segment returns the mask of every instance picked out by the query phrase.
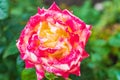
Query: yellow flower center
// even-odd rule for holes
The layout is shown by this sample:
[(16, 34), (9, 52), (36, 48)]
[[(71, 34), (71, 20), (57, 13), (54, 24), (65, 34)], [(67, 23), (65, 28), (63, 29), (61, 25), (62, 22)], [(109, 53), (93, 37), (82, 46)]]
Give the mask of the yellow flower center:
[(65, 30), (65, 27), (67, 27), (67, 26), (63, 26), (59, 24), (55, 23), (57, 24), (53, 24), (43, 21), (45, 22), (41, 22), (39, 26), (39, 33), (38, 34), (41, 39), (42, 41), (43, 39), (42, 45), (48, 48), (57, 48), (59, 49), (55, 52), (49, 55), (49, 57), (60, 58), (63, 56), (67, 55), (70, 51), (70, 45), (68, 41), (67, 41), (69, 37), (69, 32), (68, 34)]

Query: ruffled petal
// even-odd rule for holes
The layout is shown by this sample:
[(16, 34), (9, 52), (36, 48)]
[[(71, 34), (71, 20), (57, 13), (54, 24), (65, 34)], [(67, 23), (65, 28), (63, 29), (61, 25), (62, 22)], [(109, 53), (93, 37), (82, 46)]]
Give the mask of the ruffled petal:
[(40, 66), (42, 65), (37, 64), (39, 65), (35, 65), (37, 77), (37, 80), (42, 80), (42, 79), (44, 76), (44, 69)]
[(57, 6), (55, 2), (50, 6), (49, 10), (61, 11), (61, 9)]
[(33, 68), (34, 66), (34, 64), (27, 60), (25, 60), (25, 68)]

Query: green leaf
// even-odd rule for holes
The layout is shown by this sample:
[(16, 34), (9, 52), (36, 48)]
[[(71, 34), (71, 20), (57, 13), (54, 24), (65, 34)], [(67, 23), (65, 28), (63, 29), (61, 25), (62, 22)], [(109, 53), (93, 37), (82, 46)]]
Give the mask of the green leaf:
[[(57, 76), (52, 73), (46, 72), (45, 73), (45, 79), (43, 80), (66, 80), (61, 76)], [(69, 77), (68, 80), (71, 80)]]
[(8, 17), (8, 11), (9, 7), (8, 0), (0, 0), (0, 20), (4, 19)]
[(20, 56), (18, 56), (16, 61), (16, 65), (19, 76), (24, 68), (24, 64), (23, 60), (20, 59)]
[(35, 69), (25, 69), (22, 71), (21, 80), (37, 80), (36, 76)]
[(120, 71), (117, 71), (116, 74), (117, 80), (120, 80)]
[(108, 74), (109, 80), (119, 80), (120, 72), (120, 70), (119, 70), (114, 67), (111, 68), (107, 70)]
[[(59, 76), (58, 77), (53, 80), (65, 80), (63, 77)], [(70, 78), (67, 79), (70, 80)]]
[(106, 45), (106, 41), (102, 39), (98, 39), (94, 41), (94, 46), (97, 46), (95, 47), (100, 46), (105, 46)]
[(93, 46), (92, 49), (95, 53), (103, 55), (107, 55), (110, 51), (110, 48), (105, 46), (101, 47), (99, 47)]
[(109, 39), (109, 44), (114, 47), (120, 47), (120, 33), (117, 34), (113, 36)]
[(0, 72), (0, 80), (9, 80), (9, 75), (7, 74), (1, 74)]
[(5, 47), (4, 46), (0, 46), (0, 55), (1, 55)]
[(13, 55), (17, 53), (18, 53), (18, 51), (16, 45), (16, 40), (14, 38), (13, 40), (9, 45), (5, 51), (4, 55), (3, 53), (3, 58), (7, 58), (8, 56)]
[(92, 62), (98, 62), (102, 60), (102, 56), (101, 58), (100, 54), (91, 54), (91, 58)]
[(46, 71), (45, 76), (48, 80), (53, 80), (58, 77), (56, 76), (52, 73), (47, 72)]

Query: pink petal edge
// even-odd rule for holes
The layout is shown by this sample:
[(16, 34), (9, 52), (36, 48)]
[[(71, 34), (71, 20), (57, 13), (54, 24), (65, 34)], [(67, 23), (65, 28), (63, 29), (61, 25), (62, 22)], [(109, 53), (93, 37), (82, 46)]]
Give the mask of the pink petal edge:
[(50, 6), (49, 10), (61, 11), (61, 9), (57, 6), (55, 2)]

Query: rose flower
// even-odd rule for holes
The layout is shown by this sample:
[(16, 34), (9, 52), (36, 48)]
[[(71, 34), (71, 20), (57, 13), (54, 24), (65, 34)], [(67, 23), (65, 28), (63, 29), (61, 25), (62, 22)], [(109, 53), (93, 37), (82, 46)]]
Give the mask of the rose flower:
[(25, 61), (25, 66), (26, 68), (30, 68), (35, 67), (38, 80), (42, 80), (46, 71), (52, 73), (53, 73), (57, 76), (61, 76), (65, 78), (66, 79), (68, 78), (70, 74), (74, 74), (78, 76), (80, 75), (80, 64), (83, 59), (89, 56), (84, 49), (87, 41), (90, 35), (91, 31), (90, 32), (91, 26), (86, 24), (80, 19), (72, 14), (72, 13), (65, 9), (66, 10), (61, 10), (54, 2), (49, 9), (42, 9), (38, 8), (38, 13), (37, 13), (33, 16), (30, 17), (30, 19), (25, 27), (22, 31), (18, 40), (17, 41), (17, 46), (20, 52), (21, 59)]

